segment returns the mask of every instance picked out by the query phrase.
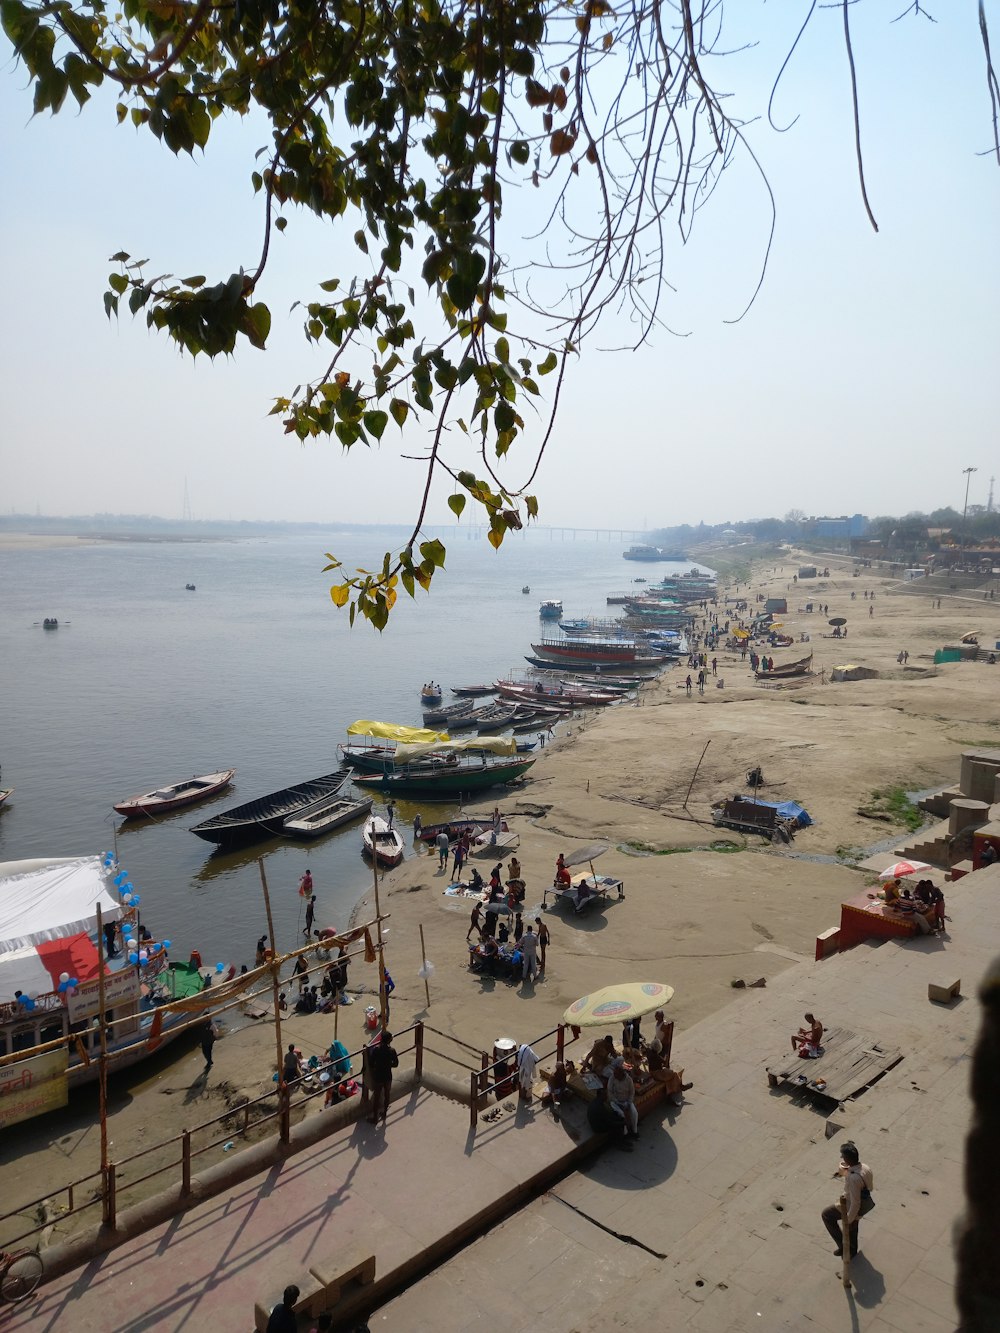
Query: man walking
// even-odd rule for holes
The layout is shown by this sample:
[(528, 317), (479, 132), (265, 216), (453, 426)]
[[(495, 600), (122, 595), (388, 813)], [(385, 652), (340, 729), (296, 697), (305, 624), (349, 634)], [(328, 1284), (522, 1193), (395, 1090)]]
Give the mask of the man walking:
[(472, 910), (470, 926), (466, 938), (468, 942), (474, 930), (477, 932), (481, 941), (483, 936), (483, 932), (481, 923), (482, 917), (483, 906), (481, 902), (477, 902)]
[(538, 941), (532, 926), (529, 925), (526, 930), (520, 938), (518, 946), (521, 951), (523, 960), (522, 967), (522, 974), (523, 980), (530, 980), (534, 982), (538, 972), (537, 957), (537, 949)]
[(209, 1017), (205, 1022), (201, 1034), (201, 1048), (205, 1061), (205, 1074), (213, 1066), (213, 1050), (217, 1035), (213, 1021)]
[[(859, 1249), (858, 1226), (860, 1218), (870, 1212), (874, 1205), (871, 1195), (873, 1184), (873, 1174), (871, 1168), (861, 1162), (859, 1152), (854, 1142), (848, 1141), (841, 1146), (841, 1161), (835, 1178), (844, 1178), (844, 1192), (841, 1200), (846, 1200), (849, 1237), (849, 1253), (851, 1258), (855, 1257)], [(844, 1240), (841, 1224), (841, 1203), (829, 1205), (822, 1211), (821, 1218), (829, 1233), (836, 1243), (835, 1255), (842, 1256), (844, 1251)]]
[(439, 860), (439, 869), (447, 869), (447, 865), (449, 853), (449, 840), (447, 832), (443, 830), (437, 834), (435, 842), (438, 850)]

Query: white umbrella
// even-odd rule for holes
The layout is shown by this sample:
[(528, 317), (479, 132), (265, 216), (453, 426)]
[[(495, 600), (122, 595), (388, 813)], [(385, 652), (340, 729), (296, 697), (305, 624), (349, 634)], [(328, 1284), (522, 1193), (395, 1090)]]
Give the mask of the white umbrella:
[(911, 877), (935, 869), (930, 864), (918, 861), (904, 861), (895, 862), (878, 875), (880, 880), (899, 879)]

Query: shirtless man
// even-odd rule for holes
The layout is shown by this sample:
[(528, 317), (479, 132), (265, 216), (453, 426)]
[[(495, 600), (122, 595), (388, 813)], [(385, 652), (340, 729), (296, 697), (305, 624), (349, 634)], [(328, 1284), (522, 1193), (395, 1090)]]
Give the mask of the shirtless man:
[(811, 1013), (806, 1013), (804, 1017), (810, 1028), (800, 1028), (797, 1033), (791, 1036), (791, 1043), (793, 1051), (798, 1052), (805, 1046), (810, 1046), (818, 1050), (821, 1044), (824, 1029), (820, 1021)]

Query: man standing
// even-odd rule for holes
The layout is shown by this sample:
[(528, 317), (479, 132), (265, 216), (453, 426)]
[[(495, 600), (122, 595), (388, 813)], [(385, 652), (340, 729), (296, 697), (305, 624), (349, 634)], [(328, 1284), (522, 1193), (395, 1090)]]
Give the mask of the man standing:
[(316, 895), (314, 894), (309, 897), (306, 908), (304, 934), (311, 936), (313, 927), (315, 912)]
[(537, 938), (534, 933), (533, 927), (529, 925), (519, 940), (519, 947), (521, 951), (523, 960), (522, 967), (522, 978), (534, 982), (537, 975)]
[(626, 1072), (623, 1060), (619, 1056), (614, 1062), (611, 1075), (607, 1087), (608, 1102), (613, 1110), (624, 1117), (627, 1133), (633, 1138), (638, 1138), (638, 1115), (635, 1103), (635, 1089), (633, 1080)]
[[(870, 1212), (874, 1205), (871, 1195), (873, 1184), (873, 1174), (870, 1168), (861, 1162), (859, 1152), (854, 1142), (848, 1141), (841, 1146), (841, 1162), (834, 1178), (844, 1177), (844, 1192), (841, 1199), (846, 1200), (849, 1237), (849, 1253), (851, 1258), (855, 1257), (859, 1250), (858, 1227), (860, 1218)], [(820, 1217), (837, 1246), (834, 1252), (837, 1256), (843, 1256), (844, 1240), (841, 1224), (841, 1203), (829, 1205), (822, 1212)]]
[(465, 857), (465, 850), (461, 837), (456, 843), (454, 855), (454, 866), (452, 876), (453, 880), (458, 881), (460, 879)]
[(443, 830), (437, 834), (435, 842), (438, 850), (439, 860), (439, 869), (446, 869), (449, 855), (449, 840), (447, 832)]
[(520, 1100), (530, 1101), (535, 1070), (540, 1058), (529, 1044), (525, 1043), (520, 1046), (517, 1061)]
[(300, 1296), (300, 1288), (293, 1284), (284, 1289), (282, 1301), (273, 1308), (266, 1327), (266, 1333), (296, 1333), (298, 1322), (293, 1309)]
[(372, 1112), (370, 1118), (372, 1124), (386, 1121), (392, 1082), (392, 1070), (399, 1065), (398, 1056), (391, 1044), (392, 1036), (391, 1031), (383, 1030), (376, 1044), (367, 1046), (367, 1056), (372, 1088)]
[(392, 830), (394, 822), (395, 812), (395, 803), (390, 799), (387, 805), (387, 825), (389, 830)]
[(212, 1018), (207, 1018), (201, 1032), (201, 1048), (205, 1061), (205, 1073), (213, 1066), (213, 1050), (217, 1034)]
[(540, 960), (539, 971), (544, 973), (546, 965), (546, 958), (547, 948), (551, 940), (551, 934), (546, 924), (542, 922), (541, 918), (535, 917), (535, 924), (537, 928), (536, 932), (540, 956)]

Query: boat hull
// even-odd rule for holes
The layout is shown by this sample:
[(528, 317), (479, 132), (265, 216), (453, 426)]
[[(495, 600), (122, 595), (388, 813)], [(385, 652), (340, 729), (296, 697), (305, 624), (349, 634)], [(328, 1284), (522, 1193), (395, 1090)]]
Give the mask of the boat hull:
[(283, 832), (291, 837), (317, 838), (346, 825), (369, 813), (372, 807), (372, 799), (354, 800), (331, 798), (315, 803), (314, 807), (308, 807), (297, 816), (286, 818), (283, 822)]
[(394, 794), (423, 796), (429, 798), (450, 798), (512, 782), (523, 776), (535, 761), (531, 759), (518, 759), (509, 763), (461, 767), (421, 773), (398, 770), (391, 773), (363, 776), (355, 779), (356, 783), (368, 790), (382, 790)]
[(193, 833), (221, 848), (237, 847), (282, 834), (285, 819), (301, 812), (308, 806), (339, 791), (346, 781), (344, 773), (333, 773), (271, 793), (258, 799), (233, 808), (190, 828)]
[(207, 799), (226, 789), (231, 783), (236, 770), (231, 769), (197, 777), (128, 799), (113, 806), (115, 811), (127, 818), (168, 813), (191, 805)]

